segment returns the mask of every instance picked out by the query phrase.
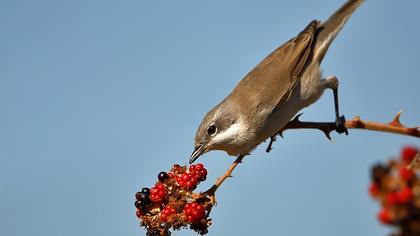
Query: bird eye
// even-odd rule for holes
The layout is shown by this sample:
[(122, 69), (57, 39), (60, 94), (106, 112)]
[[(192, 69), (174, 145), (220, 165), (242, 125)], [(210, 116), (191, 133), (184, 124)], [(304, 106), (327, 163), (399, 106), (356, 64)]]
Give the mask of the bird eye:
[(210, 135), (214, 135), (217, 131), (217, 129), (215, 125), (210, 125), (207, 130), (208, 134)]

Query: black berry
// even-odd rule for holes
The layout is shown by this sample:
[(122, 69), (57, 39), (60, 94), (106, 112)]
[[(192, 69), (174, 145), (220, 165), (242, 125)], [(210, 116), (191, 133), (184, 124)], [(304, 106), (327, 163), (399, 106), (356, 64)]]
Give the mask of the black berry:
[(134, 204), (137, 209), (138, 209), (142, 208), (143, 204), (142, 201), (135, 201), (135, 203)]
[(373, 166), (371, 172), (372, 176), (371, 176), (373, 181), (377, 183), (380, 183), (383, 177), (387, 175), (389, 172), (390, 171), (388, 167), (384, 165), (380, 164), (377, 164)]
[(169, 178), (169, 175), (165, 172), (161, 172), (158, 174), (158, 178), (160, 182), (163, 182)]
[(149, 201), (149, 196), (145, 193), (140, 193), (139, 197), (140, 197), (139, 201), (140, 200), (144, 203), (148, 203)]
[(141, 192), (137, 192), (135, 195), (136, 200), (141, 200), (140, 197)]
[(147, 194), (149, 197), (150, 193), (150, 189), (146, 187), (142, 189), (141, 192)]
[(135, 196), (137, 200), (143, 202), (141, 203), (145, 204), (149, 203), (149, 195), (143, 192), (137, 192)]

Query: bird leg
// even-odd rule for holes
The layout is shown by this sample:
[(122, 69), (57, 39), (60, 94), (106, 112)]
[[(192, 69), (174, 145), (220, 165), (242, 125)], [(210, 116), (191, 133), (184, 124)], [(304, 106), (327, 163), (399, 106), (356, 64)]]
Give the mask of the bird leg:
[(273, 144), (276, 140), (276, 135), (279, 133), (276, 133), (276, 134), (270, 137), (270, 141), (266, 149), (267, 154), (268, 153), (272, 150), (272, 146)]
[(346, 121), (344, 115), (340, 117), (339, 111), (338, 92), (338, 87), (339, 83), (338, 79), (334, 76), (330, 76), (325, 79), (326, 85), (326, 87), (332, 89), (333, 91), (334, 98), (335, 116), (335, 123), (336, 127), (335, 130), (340, 134), (344, 133), (348, 136), (348, 131), (344, 124), (345, 124)]

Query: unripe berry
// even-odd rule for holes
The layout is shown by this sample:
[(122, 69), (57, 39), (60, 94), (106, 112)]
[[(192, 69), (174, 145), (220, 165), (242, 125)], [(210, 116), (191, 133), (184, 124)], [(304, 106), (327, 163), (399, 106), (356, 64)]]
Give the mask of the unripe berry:
[(410, 202), (413, 196), (413, 193), (411, 188), (409, 187), (405, 187), (397, 193), (397, 197), (398, 203), (402, 204), (406, 204)]
[(369, 188), (369, 192), (372, 197), (376, 197), (378, 195), (379, 189), (377, 184), (373, 182), (372, 182)]
[(392, 217), (390, 213), (387, 209), (382, 209), (378, 214), (377, 216), (380, 222), (384, 224), (390, 224), (392, 220)]
[(412, 179), (413, 179), (414, 175), (414, 172), (410, 169), (405, 166), (401, 166), (403, 167), (400, 167), (399, 172), (400, 176), (403, 180), (408, 181)]
[(136, 214), (137, 217), (139, 218), (144, 215), (143, 211), (141, 209), (137, 209)]
[(411, 163), (416, 155), (418, 151), (416, 150), (418, 149), (412, 146), (407, 146), (403, 148), (401, 152), (401, 158), (407, 163)]
[(392, 206), (396, 204), (398, 201), (398, 196), (397, 192), (391, 192), (387, 194), (386, 199), (386, 203), (388, 206)]

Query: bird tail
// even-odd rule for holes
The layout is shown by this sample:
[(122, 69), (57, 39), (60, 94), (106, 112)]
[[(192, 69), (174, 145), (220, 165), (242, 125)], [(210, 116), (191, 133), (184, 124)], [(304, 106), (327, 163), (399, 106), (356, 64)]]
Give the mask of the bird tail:
[(330, 16), (328, 20), (324, 22), (319, 26), (315, 45), (314, 46), (313, 59), (319, 63), (321, 63), (330, 45), (338, 34), (354, 11), (365, 1), (363, 0), (348, 0), (346, 3), (331, 16)]

